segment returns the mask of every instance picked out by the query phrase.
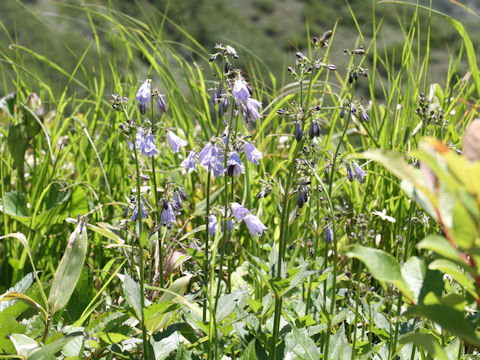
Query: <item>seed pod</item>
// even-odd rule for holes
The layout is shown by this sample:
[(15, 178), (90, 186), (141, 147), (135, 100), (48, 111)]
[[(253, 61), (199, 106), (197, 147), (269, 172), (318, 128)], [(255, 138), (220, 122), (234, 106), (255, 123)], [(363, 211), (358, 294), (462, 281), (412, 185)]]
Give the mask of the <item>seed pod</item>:
[(300, 124), (297, 122), (296, 124), (295, 122), (295, 127), (294, 134), (297, 141), (298, 142), (300, 142), (301, 141), (303, 136), (303, 132)]

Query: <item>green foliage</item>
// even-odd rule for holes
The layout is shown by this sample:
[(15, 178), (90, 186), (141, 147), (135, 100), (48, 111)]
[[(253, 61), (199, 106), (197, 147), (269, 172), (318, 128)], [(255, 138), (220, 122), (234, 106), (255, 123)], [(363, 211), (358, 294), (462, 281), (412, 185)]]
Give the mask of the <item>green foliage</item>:
[[(475, 31), (452, 17), (452, 8), (429, 9), (396, 1), (351, 1), (340, 7), (336, 1), (250, 0), (243, 2), (202, 1), (134, 3), (111, 0), (107, 8), (101, 1), (57, 3), (9, 2), (2, 11), (0, 56), (3, 95), (0, 99), (0, 192), (0, 319), (0, 357), (36, 359), (96, 358), (195, 359), (377, 359), (472, 358), (478, 345), (480, 202), (480, 161), (470, 158), (477, 153), (479, 92)], [(231, 172), (230, 152), (239, 151), (244, 169), (238, 176), (215, 177), (198, 164), (195, 172), (186, 172), (181, 163), (191, 151), (198, 153), (210, 141), (225, 152), (220, 163)], [(159, 155), (150, 158), (135, 144), (141, 128), (155, 139)], [(138, 87), (150, 78), (154, 95), (144, 110), (135, 99)], [(188, 143), (178, 152), (172, 152), (165, 137), (170, 130)], [(245, 142), (253, 144), (264, 154), (258, 165), (247, 160)], [(248, 100), (236, 100), (233, 87), (240, 78), (248, 82)], [(253, 110), (245, 105), (254, 98), (262, 103), (258, 121), (252, 121)], [(232, 202), (245, 206), (250, 223), (233, 213)], [(174, 204), (176, 220), (166, 227), (162, 213)], [(252, 223), (258, 219), (267, 228), (252, 236)], [(443, 50), (441, 38), (459, 40)], [(446, 67), (440, 72), (435, 68), (437, 55)], [(162, 93), (167, 110), (156, 107)], [(224, 230), (229, 220), (236, 220), (231, 232)], [(55, 25), (44, 17), (55, 12)], [(216, 230), (208, 220), (217, 219)], [(288, 54), (303, 48), (295, 57)]]

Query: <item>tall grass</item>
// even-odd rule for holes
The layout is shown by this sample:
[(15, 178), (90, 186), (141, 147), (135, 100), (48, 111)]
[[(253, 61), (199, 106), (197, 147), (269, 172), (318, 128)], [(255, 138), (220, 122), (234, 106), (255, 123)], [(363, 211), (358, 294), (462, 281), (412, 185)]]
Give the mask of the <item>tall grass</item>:
[[(0, 302), (1, 331), (0, 358), (47, 356), (95, 358), (244, 359), (312, 359), (369, 358), (378, 359), (473, 358), (476, 344), (441, 329), (428, 319), (403, 314), (402, 308), (413, 304), (402, 289), (372, 275), (362, 262), (347, 255), (352, 244), (383, 250), (401, 265), (414, 256), (433, 257), (415, 246), (428, 234), (441, 232), (441, 228), (429, 214), (406, 195), (397, 178), (378, 162), (359, 160), (365, 150), (395, 151), (415, 166), (418, 160), (412, 153), (423, 136), (431, 136), (458, 150), (464, 129), (478, 113), (480, 83), (473, 44), (460, 22), (429, 8), (415, 5), (409, 25), (397, 24), (405, 40), (401, 53), (383, 54), (382, 19), (375, 19), (375, 6), (399, 6), (372, 2), (372, 39), (365, 38), (351, 8), (359, 35), (347, 50), (349, 69), (335, 69), (330, 63), (331, 53), (344, 51), (335, 47), (338, 23), (331, 23), (331, 37), (312, 36), (312, 46), (289, 61), (285, 84), (276, 79), (261, 60), (251, 56), (239, 73), (249, 81), (253, 97), (264, 104), (259, 122), (241, 122), (241, 108), (234, 108), (231, 90), (238, 62), (223, 49), (217, 59), (209, 59), (216, 49), (204, 49), (191, 34), (184, 33), (185, 43), (174, 43), (163, 40), (165, 24), (183, 30), (157, 10), (158, 23), (146, 23), (108, 7), (65, 5), (89, 21), (92, 39), (82, 55), (71, 53), (75, 66), (70, 73), (55, 63), (55, 54), (38, 53), (11, 38), (10, 50), (1, 53), (4, 96), (0, 103), (2, 147), (0, 166), (2, 215), (0, 221), (4, 234), (23, 233), (26, 241), (18, 241), (19, 235), (0, 239), (0, 283), (3, 301), (22, 298), (26, 304)], [(189, 174), (180, 165), (190, 150), (200, 151), (207, 143), (225, 135), (224, 146), (250, 141), (264, 154), (258, 166), (242, 157), (245, 175), (217, 178), (199, 166)], [(50, 310), (43, 289), (49, 291), (60, 258), (70, 259), (65, 250), (74, 222), (87, 216), (88, 248), (84, 267), (76, 269), (78, 282), (65, 309)], [(431, 20), (453, 25), (464, 41), (459, 52), (451, 53), (446, 79), (430, 78), (429, 28)], [(231, 202), (240, 203), (268, 227), (264, 235), (253, 236), (241, 221), (231, 233), (223, 230), (231, 215)], [(146, 78), (166, 97), (167, 113), (149, 106), (146, 115), (141, 114), (134, 96)], [(151, 128), (160, 154), (150, 159), (129, 147), (136, 131), (123, 131), (126, 126)], [(173, 227), (162, 226), (162, 213), (176, 190), (187, 194)], [(63, 81), (65, 88), (57, 94), (50, 79), (37, 77), (34, 71), (24, 67), (25, 59), (33, 60)], [(456, 281), (443, 282), (436, 272), (431, 291), (437, 295), (466, 293)], [(168, 128), (189, 142), (178, 154), (171, 151), (164, 135)], [(212, 102), (212, 92), (220, 87), (230, 100), (229, 109), (219, 116), (219, 102)], [(150, 216), (131, 221), (134, 204), (147, 210)], [(106, 45), (123, 48), (123, 59), (110, 58)], [(422, 33), (419, 12), (429, 11), (427, 33)], [(218, 232), (210, 233), (208, 216), (218, 218)], [(462, 71), (465, 58), (469, 68), (456, 82), (452, 74)], [(317, 124), (321, 136), (308, 136), (313, 123)], [(464, 302), (476, 313), (475, 301), (465, 295)], [(96, 58), (96, 66), (87, 69), (85, 58)], [(242, 58), (248, 51), (234, 44)], [(419, 337), (402, 342), (413, 331)], [(359, 82), (369, 91), (360, 94)], [(81, 232), (82, 219), (73, 234)], [(222, 166), (229, 168), (226, 154)], [(25, 7), (28, 16), (38, 16)]]

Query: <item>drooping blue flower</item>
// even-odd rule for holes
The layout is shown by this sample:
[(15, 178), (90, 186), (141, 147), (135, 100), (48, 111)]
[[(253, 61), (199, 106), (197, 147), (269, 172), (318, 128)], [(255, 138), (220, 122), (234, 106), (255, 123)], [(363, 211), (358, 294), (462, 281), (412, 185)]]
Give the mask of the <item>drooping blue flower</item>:
[(238, 203), (237, 202), (233, 202), (231, 205), (232, 212), (237, 221), (239, 221), (243, 220), (245, 216), (249, 213), (248, 209), (244, 207)]
[(200, 165), (206, 168), (210, 171), (211, 170), (211, 166), (212, 158), (217, 155), (216, 154), (216, 150), (214, 155), (212, 153), (214, 149), (213, 145), (209, 142), (205, 146), (200, 152), (198, 155), (197, 159)]
[(182, 205), (182, 199), (180, 193), (177, 191), (176, 190), (173, 194), (172, 199), (172, 206), (175, 211), (177, 211), (181, 209)]
[(180, 166), (185, 168), (187, 171), (189, 173), (196, 170), (195, 152), (194, 151), (190, 151), (189, 155), (184, 159), (180, 165)]
[(165, 208), (165, 205), (161, 214), (161, 220), (162, 224), (167, 226), (167, 227), (175, 223), (176, 221), (175, 213), (171, 204), (169, 202)]
[(227, 232), (232, 232), (234, 228), (234, 225), (235, 223), (233, 219), (230, 219), (227, 223), (226, 230), (227, 228)]
[(148, 79), (141, 85), (136, 94), (135, 100), (139, 102), (140, 105), (144, 105), (148, 103), (150, 101), (151, 95), (151, 81), (152, 80)]
[(354, 174), (351, 167), (350, 163), (347, 162), (345, 166), (346, 168), (347, 173), (347, 177), (350, 182), (353, 182), (355, 178)]
[(167, 131), (167, 139), (171, 148), (173, 153), (179, 152), (181, 148), (182, 147), (187, 145), (188, 143), (186, 140), (182, 139), (172, 132), (171, 131)]
[(218, 225), (217, 217), (213, 215), (210, 215), (208, 218), (208, 229), (211, 237), (214, 237), (217, 231)]
[(366, 173), (354, 160), (353, 162), (353, 170), (357, 179), (360, 183), (363, 183), (367, 174)]
[(257, 165), (259, 164), (259, 160), (263, 157), (261, 152), (252, 144), (248, 142), (247, 141), (244, 147), (244, 150), (247, 160)]
[(262, 235), (267, 229), (267, 228), (261, 221), (258, 217), (250, 213), (246, 215), (243, 219), (245, 222), (249, 231), (252, 236), (258, 235)]
[[(153, 135), (149, 135), (145, 137), (145, 134), (143, 128), (139, 128), (136, 133), (135, 146), (139, 152), (143, 155), (147, 157), (151, 156), (155, 157), (159, 151), (155, 143), (155, 139)], [(129, 149), (133, 151), (133, 144), (130, 142), (128, 142)]]
[(231, 152), (227, 161), (227, 174), (230, 176), (234, 176), (245, 173), (245, 169), (243, 163), (242, 163), (238, 153), (236, 151), (232, 152)]
[[(138, 204), (137, 204), (134, 209), (132, 214), (131, 221), (135, 221), (138, 220)], [(146, 209), (144, 205), (142, 203), (141, 210), (141, 215), (142, 219), (146, 219), (148, 216), (147, 210)]]
[(259, 109), (262, 105), (262, 103), (252, 98), (248, 98), (246, 102), (245, 107), (243, 113), (244, 117), (247, 122), (252, 121), (252, 122), (256, 122), (260, 117)]
[(240, 102), (245, 102), (250, 96), (249, 89), (248, 91), (247, 83), (240, 77), (235, 80), (233, 87), (232, 93), (235, 99)]
[(332, 242), (333, 238), (333, 231), (331, 227), (329, 225), (326, 230), (325, 239), (326, 243), (329, 244)]
[(156, 157), (156, 156), (159, 151), (155, 143), (155, 139), (153, 135), (149, 134), (151, 135), (146, 136), (143, 143), (143, 146), (140, 151), (143, 155), (147, 157), (151, 156)]
[(224, 175), (225, 171), (224, 167), (223, 166), (221, 158), (217, 156), (215, 156), (212, 160), (212, 168), (214, 177), (220, 177)]

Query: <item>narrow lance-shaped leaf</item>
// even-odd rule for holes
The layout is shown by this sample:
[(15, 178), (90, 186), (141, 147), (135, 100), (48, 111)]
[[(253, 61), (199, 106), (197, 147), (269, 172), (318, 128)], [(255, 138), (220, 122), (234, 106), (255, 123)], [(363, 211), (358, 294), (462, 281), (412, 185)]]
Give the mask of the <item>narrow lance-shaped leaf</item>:
[(87, 249), (86, 217), (79, 220), (79, 221), (75, 230), (70, 236), (64, 255), (61, 260), (54, 276), (48, 300), (51, 310), (52, 315), (58, 310), (66, 306), (74, 290), (79, 279), (86, 255)]

